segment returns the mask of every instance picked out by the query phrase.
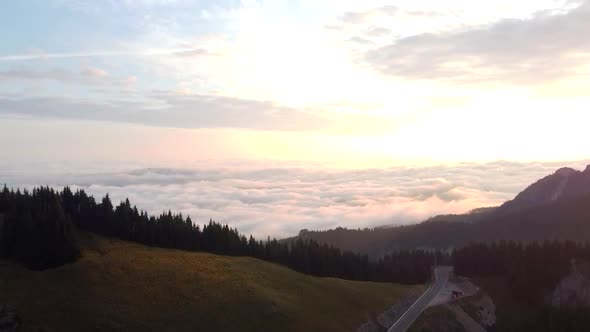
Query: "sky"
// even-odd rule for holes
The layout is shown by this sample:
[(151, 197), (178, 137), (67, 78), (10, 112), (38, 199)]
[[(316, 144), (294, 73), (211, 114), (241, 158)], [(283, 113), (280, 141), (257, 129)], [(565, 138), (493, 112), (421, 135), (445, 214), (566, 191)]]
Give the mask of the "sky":
[(590, 122), (590, 1), (555, 0), (489, 1), (460, 0), (380, 1), (279, 0), (269, 1), (226, 0), (208, 1), (161, 0), (27, 0), (3, 2), (0, 16), (0, 181), (15, 186), (75, 184), (96, 194), (111, 193), (117, 198), (133, 197), (141, 208), (154, 212), (164, 209), (182, 210), (206, 221), (211, 216), (258, 235), (287, 236), (301, 228), (358, 227), (415, 222), (436, 213), (463, 212), (475, 207), (498, 204), (522, 190), (531, 181), (564, 165), (583, 169), (588, 156), (587, 129)]

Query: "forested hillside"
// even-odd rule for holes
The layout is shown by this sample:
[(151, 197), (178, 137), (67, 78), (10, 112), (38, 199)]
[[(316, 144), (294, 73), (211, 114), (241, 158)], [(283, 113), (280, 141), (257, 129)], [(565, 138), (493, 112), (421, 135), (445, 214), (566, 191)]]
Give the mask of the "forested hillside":
[(590, 241), (590, 194), (582, 194), (577, 196), (567, 196), (533, 207), (505, 214), (497, 215), (493, 213), (475, 221), (456, 221), (457, 217), (449, 219), (442, 217), (413, 225), (385, 228), (379, 228), (359, 230), (340, 229), (314, 232), (312, 231), (302, 232), (299, 237), (333, 245), (340, 248), (368, 254), (374, 257), (409, 248), (429, 248), (444, 249), (465, 246), (472, 242), (487, 242), (505, 240), (528, 242), (550, 240)]
[(453, 252), (453, 263), (457, 274), (470, 277), (478, 283), (482, 288), (496, 303), (498, 320), (495, 327), (497, 331), (587, 331), (590, 324), (590, 307), (587, 302), (587, 290), (588, 274), (580, 269), (573, 275), (574, 284), (579, 285), (578, 293), (567, 290), (563, 299), (560, 294), (558, 305), (554, 301), (555, 292), (560, 280), (572, 273), (573, 266), (585, 266), (590, 260), (590, 243), (581, 244), (572, 242), (560, 242), (556, 241), (525, 244), (503, 241), (498, 243), (484, 244), (473, 244)]
[(584, 171), (562, 168), (530, 185), (513, 199), (496, 208), (491, 207), (475, 209), (466, 214), (437, 216), (420, 223), (406, 226), (353, 229), (338, 228), (324, 231), (301, 231), (298, 237), (329, 244), (342, 249), (361, 253), (377, 258), (390, 253), (410, 248), (433, 248), (441, 250), (463, 246), (473, 242), (486, 242), (504, 240), (524, 241), (524, 242), (560, 239), (578, 241), (590, 241), (590, 178), (590, 164)]
[(52, 191), (45, 188), (36, 189), (31, 193), (10, 192), (6, 187), (0, 194), (0, 257), (7, 257), (17, 260), (34, 269), (40, 269), (58, 266), (64, 263), (74, 261), (79, 255), (79, 250), (71, 217), (64, 212), (59, 196)]
[(301, 272), (319, 276), (372, 281), (387, 281), (407, 283), (423, 283), (431, 277), (430, 267), (434, 261), (434, 253), (420, 250), (401, 251), (382, 257), (377, 261), (369, 260), (368, 256), (340, 249), (308, 239), (301, 239), (288, 243), (275, 240), (257, 241), (251, 236), (247, 238), (236, 230), (212, 221), (200, 227), (188, 217), (168, 211), (156, 217), (139, 210), (127, 200), (114, 207), (108, 195), (98, 203), (82, 190), (72, 191), (67, 186), (60, 193), (48, 187), (35, 188), (31, 192), (4, 188), (0, 194), (0, 214), (3, 220), (0, 226), (1, 255), (22, 262), (32, 268), (41, 269), (72, 261), (79, 255), (72, 225), (103, 235), (137, 242), (151, 246), (238, 256), (250, 256), (281, 264)]

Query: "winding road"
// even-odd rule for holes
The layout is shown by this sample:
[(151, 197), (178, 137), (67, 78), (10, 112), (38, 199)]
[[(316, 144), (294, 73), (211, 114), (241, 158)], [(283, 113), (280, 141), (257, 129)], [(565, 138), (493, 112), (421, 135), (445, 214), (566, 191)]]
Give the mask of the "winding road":
[(389, 328), (388, 332), (405, 332), (418, 317), (427, 307), (430, 302), (439, 294), (449, 280), (449, 276), (453, 268), (449, 266), (440, 266), (435, 269), (435, 281), (409, 309)]

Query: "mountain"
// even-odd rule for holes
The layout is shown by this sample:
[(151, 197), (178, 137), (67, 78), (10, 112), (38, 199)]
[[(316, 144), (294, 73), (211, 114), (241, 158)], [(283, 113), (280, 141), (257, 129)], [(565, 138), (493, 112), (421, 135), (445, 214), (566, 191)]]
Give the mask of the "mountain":
[(590, 165), (583, 171), (578, 171), (571, 168), (561, 168), (554, 173), (539, 180), (531, 185), (520, 193), (512, 200), (506, 202), (494, 212), (497, 215), (505, 215), (537, 206), (549, 203), (564, 198), (570, 198), (590, 192)]
[(485, 219), (495, 211), (496, 207), (487, 207), (473, 210), (466, 214), (450, 215), (440, 215), (429, 219), (421, 223), (413, 225), (392, 227), (382, 227), (359, 229), (349, 229), (340, 227), (331, 230), (317, 231), (301, 230), (297, 236), (282, 241), (292, 241), (297, 238), (310, 239), (321, 243), (325, 243), (344, 250), (366, 254), (373, 258), (380, 257), (399, 249), (428, 248), (447, 248), (450, 241), (447, 237), (453, 237), (464, 232), (465, 224), (478, 222)]
[(415, 225), (357, 230), (340, 229), (314, 232), (306, 232), (299, 236), (330, 244), (337, 247), (367, 254), (374, 258), (399, 249), (418, 248), (430, 248), (445, 249), (462, 246), (472, 242), (510, 240), (527, 242), (559, 239), (579, 241), (590, 241), (590, 165), (583, 172), (568, 168), (563, 168), (550, 175), (539, 180), (528, 187), (511, 200), (506, 202), (499, 207), (478, 209), (462, 215), (444, 215), (435, 217)]
[(483, 207), (474, 209), (467, 213), (463, 214), (456, 214), (438, 215), (430, 218), (425, 221), (427, 222), (436, 222), (440, 221), (447, 222), (476, 222), (484, 219), (496, 211), (499, 207)]
[(80, 236), (81, 258), (73, 263), (41, 271), (32, 271), (12, 262), (0, 259), (0, 307), (14, 308), (23, 325), (20, 331), (335, 331), (352, 331), (366, 320), (369, 313), (382, 311), (405, 296), (419, 294), (424, 286), (405, 286), (389, 283), (359, 282), (330, 278), (321, 278), (305, 275), (279, 265), (248, 257), (234, 257), (170, 249), (154, 248), (120, 240), (107, 239), (83, 232)]

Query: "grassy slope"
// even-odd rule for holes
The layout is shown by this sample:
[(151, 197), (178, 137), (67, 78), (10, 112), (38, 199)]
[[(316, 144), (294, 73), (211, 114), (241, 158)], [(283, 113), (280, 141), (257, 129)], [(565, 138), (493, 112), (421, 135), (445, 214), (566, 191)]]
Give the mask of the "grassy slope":
[(443, 305), (437, 305), (437, 306), (427, 308), (410, 327), (407, 332), (461, 332), (465, 330), (460, 322), (456, 318), (454, 313), (448, 309)]
[(147, 247), (131, 243), (82, 234), (83, 256), (78, 262), (47, 271), (33, 272), (11, 263), (0, 261), (0, 304), (8, 304), (16, 308), (29, 327), (43, 327), (50, 331), (86, 331), (109, 330), (144, 331), (342, 331), (352, 330), (366, 318), (369, 311), (380, 311), (409, 292), (421, 292), (422, 286), (403, 286), (391, 284), (357, 282), (307, 276), (277, 265), (251, 258), (221, 256)]

